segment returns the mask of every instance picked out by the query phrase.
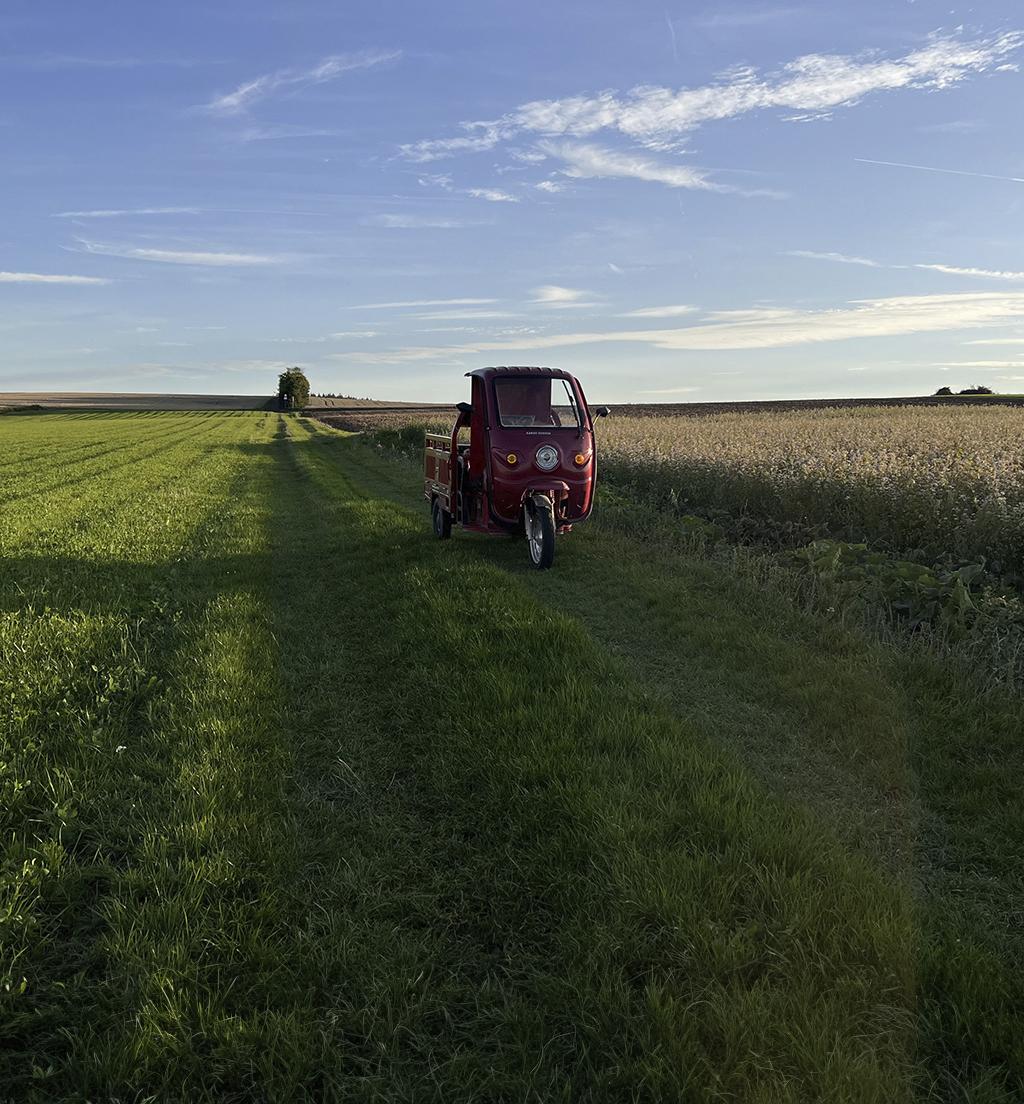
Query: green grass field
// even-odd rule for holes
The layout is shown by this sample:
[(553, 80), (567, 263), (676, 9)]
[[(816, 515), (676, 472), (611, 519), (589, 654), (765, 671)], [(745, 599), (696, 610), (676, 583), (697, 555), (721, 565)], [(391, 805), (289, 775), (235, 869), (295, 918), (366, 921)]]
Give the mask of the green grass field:
[(355, 439), (289, 414), (215, 413), (9, 415), (0, 420), (0, 1098), (15, 1100), (230, 1101), (1013, 1101), (1024, 1097), (1024, 816), (1024, 707), (1019, 697), (980, 690), (937, 660), (804, 612), (765, 580), (597, 519), (562, 542), (554, 572), (531, 573), (517, 541), (431, 538), (415, 467), (379, 456)]

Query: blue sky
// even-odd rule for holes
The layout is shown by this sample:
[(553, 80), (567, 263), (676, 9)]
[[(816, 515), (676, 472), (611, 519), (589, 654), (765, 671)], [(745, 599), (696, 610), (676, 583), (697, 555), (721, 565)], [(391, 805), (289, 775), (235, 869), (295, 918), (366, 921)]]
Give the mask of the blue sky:
[(303, 365), (315, 390), (381, 398), (445, 401), (463, 396), (462, 372), (485, 363), (551, 363), (578, 372), (595, 401), (675, 401), (773, 397), (914, 394), (981, 381), (1003, 391), (1024, 391), (1024, 160), (1019, 106), (1024, 100), (1024, 10), (1009, 0), (956, 4), (929, 0), (697, 3), (452, 0), (442, 3), (227, 0), (158, 5), (6, 1), (0, 14), (0, 189), (0, 389), (268, 393), (282, 365)]

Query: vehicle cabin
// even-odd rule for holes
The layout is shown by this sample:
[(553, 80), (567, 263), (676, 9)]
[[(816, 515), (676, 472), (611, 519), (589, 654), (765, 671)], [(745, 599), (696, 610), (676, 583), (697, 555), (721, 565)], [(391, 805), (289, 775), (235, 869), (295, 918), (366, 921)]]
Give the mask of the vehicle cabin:
[[(424, 464), (424, 495), (431, 503), (434, 532), (441, 539), (449, 537), (452, 525), (476, 532), (525, 534), (528, 539), (531, 563), (540, 568), (552, 565), (555, 535), (588, 518), (593, 508), (596, 468), (593, 416), (607, 415), (606, 407), (590, 410), (578, 380), (564, 370), (538, 367), (489, 367), (467, 373), (471, 381), (471, 402), (457, 404), (458, 415), (450, 434), (427, 434)], [(459, 440), (463, 430), (468, 431), (468, 441)]]

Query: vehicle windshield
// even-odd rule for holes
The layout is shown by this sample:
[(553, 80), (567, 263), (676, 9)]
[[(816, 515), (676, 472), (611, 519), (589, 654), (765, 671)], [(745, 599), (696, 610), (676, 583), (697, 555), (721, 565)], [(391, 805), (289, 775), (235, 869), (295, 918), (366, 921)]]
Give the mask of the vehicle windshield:
[(582, 421), (576, 397), (568, 380), (548, 377), (499, 377), (494, 381), (500, 423), (503, 428), (562, 427), (581, 429)]

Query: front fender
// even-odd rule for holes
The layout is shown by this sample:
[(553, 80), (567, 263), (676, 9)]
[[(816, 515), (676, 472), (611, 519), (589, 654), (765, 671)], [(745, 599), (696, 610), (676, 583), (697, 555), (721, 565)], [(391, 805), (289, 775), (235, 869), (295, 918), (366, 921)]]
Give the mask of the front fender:
[(569, 494), (569, 487), (566, 482), (558, 480), (532, 483), (524, 490), (520, 500), (521, 505), (525, 503), (528, 498), (535, 495), (547, 495), (555, 502)]

